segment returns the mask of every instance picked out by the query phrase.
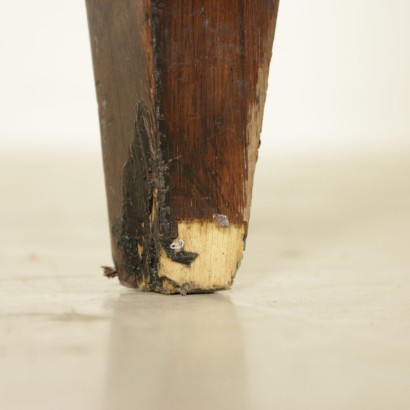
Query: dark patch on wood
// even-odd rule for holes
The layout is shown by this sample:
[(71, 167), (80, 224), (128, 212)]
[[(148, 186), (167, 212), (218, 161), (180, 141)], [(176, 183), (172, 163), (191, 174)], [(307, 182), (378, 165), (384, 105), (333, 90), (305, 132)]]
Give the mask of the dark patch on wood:
[[(152, 211), (154, 183), (153, 178), (153, 154), (150, 143), (155, 132), (155, 127), (144, 104), (139, 102), (137, 108), (135, 123), (135, 134), (129, 150), (129, 157), (124, 167), (123, 174), (123, 204), (120, 235), (117, 239), (122, 253), (122, 280), (128, 283), (131, 276), (136, 276), (132, 281), (138, 283), (144, 281), (148, 283), (151, 277), (155, 277), (158, 261), (158, 256), (153, 235), (154, 227), (151, 223), (150, 216)], [(138, 249), (142, 249), (141, 254)]]
[(225, 228), (229, 227), (229, 220), (227, 216), (226, 215), (216, 214), (214, 215), (213, 216), (214, 221), (217, 225), (217, 226)]
[(164, 238), (160, 240), (161, 245), (164, 250), (166, 254), (172, 261), (189, 266), (199, 255), (198, 253), (181, 250), (178, 251), (171, 249), (171, 245), (174, 241), (171, 239), (164, 239)]

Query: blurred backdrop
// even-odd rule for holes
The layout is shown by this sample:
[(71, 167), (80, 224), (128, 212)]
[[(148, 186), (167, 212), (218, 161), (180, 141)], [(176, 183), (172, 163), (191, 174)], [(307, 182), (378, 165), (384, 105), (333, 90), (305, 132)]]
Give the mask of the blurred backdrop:
[[(380, 0), (281, 0), (270, 78), (263, 131), (262, 155), (318, 155), (345, 152), (399, 150), (409, 147), (410, 116), (408, 111), (410, 104), (410, 27), (408, 23), (410, 4), (409, 0), (392, 0), (388, 2)], [(36, 152), (100, 152), (97, 111), (85, 8), (85, 1), (26, 0), (15, 2), (0, 0), (1, 9), (0, 20), (0, 148), (4, 154), (6, 150)]]

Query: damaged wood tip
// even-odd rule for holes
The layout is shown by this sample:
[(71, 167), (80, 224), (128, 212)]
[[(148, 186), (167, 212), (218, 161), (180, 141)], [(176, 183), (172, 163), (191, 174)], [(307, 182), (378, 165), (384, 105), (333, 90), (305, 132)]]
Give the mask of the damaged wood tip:
[(181, 1), (137, 0), (86, 0), (98, 105), (114, 268), (103, 267), (105, 277), (118, 277), (123, 286), (168, 294), (206, 293), (230, 288), (242, 257), (250, 214), (253, 180), (259, 145), (268, 76), (279, 0), (187, 0), (181, 8)]

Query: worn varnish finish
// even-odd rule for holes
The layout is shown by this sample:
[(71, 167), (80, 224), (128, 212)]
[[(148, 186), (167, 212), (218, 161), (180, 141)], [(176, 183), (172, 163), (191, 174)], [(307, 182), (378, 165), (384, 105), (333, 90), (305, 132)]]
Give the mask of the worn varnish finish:
[(103, 0), (87, 0), (87, 4), (99, 111), (114, 262), (120, 281), (127, 286), (167, 293), (207, 292), (229, 287), (241, 259), (249, 216), (253, 176), (257, 155), (270, 59), (278, 6), (277, 0)]

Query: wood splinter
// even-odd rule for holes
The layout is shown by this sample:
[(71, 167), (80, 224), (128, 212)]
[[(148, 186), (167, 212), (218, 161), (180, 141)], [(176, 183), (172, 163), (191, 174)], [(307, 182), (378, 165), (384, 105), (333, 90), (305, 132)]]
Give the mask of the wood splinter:
[(99, 109), (100, 125), (113, 257), (116, 269), (105, 269), (107, 277), (118, 276), (121, 283), (130, 287), (170, 294), (204, 293), (230, 288), (242, 257), (250, 212), (252, 185), (259, 144), (270, 60), (279, 0), (86, 0), (93, 57), (95, 80)]

